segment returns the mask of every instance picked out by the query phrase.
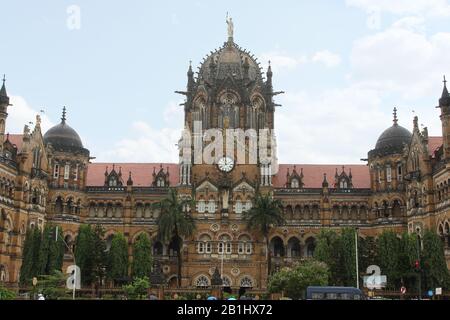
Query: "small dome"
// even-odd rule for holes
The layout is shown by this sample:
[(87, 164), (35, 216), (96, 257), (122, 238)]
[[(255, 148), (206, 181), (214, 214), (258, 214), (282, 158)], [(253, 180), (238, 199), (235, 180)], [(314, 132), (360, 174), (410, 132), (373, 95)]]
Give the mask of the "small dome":
[(49, 129), (45, 134), (43, 138), (45, 144), (51, 144), (55, 150), (62, 151), (75, 151), (84, 150), (82, 142), (77, 132), (66, 123), (65, 112), (65, 107), (63, 110), (63, 115), (61, 123)]
[(387, 129), (382, 133), (378, 139), (376, 144), (375, 149), (394, 148), (402, 148), (404, 144), (409, 144), (412, 136), (411, 132), (403, 127), (395, 123), (394, 125)]

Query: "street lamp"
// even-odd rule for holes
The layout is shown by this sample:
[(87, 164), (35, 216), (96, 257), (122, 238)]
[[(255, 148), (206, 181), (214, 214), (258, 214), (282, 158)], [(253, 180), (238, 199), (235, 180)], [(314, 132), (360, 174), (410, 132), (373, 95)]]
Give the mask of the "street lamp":
[[(73, 269), (74, 274), (73, 283), (73, 290), (72, 294), (73, 296), (73, 300), (75, 300), (76, 292), (76, 287), (77, 281), (76, 283), (77, 273), (76, 262), (75, 255), (72, 248), (68, 245), (64, 239), (65, 238), (61, 238), (62, 241), (68, 249), (71, 254), (73, 258), (74, 270)], [(58, 241), (58, 237), (59, 233), (58, 226), (56, 226), (55, 235), (55, 241)]]

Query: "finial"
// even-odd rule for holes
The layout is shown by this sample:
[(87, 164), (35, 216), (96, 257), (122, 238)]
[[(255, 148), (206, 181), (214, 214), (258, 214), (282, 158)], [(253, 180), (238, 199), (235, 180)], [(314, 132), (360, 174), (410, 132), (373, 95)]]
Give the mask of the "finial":
[(397, 113), (397, 109), (398, 108), (394, 107), (393, 112), (393, 117), (394, 115), (393, 119), (394, 125), (397, 125), (398, 123)]
[(446, 84), (447, 82), (444, 74), (443, 79), (444, 87), (446, 87)]
[[(2, 78), (3, 84), (4, 85), (6, 81), (6, 76), (7, 75), (3, 74), (3, 80)], [(445, 81), (445, 77), (444, 75), (444, 79)]]
[(67, 107), (63, 106), (62, 117), (61, 116), (62, 123), (65, 123), (66, 119), (66, 108)]

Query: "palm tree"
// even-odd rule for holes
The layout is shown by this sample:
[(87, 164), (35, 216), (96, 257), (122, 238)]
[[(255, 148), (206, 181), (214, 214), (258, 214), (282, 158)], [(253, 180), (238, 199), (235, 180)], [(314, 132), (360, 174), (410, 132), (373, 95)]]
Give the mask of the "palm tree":
[(182, 255), (181, 253), (182, 241), (182, 237), (190, 237), (195, 229), (195, 223), (191, 215), (185, 210), (188, 205), (191, 209), (194, 205), (193, 200), (184, 200), (179, 198), (177, 190), (175, 188), (171, 188), (166, 198), (154, 204), (154, 207), (160, 210), (160, 214), (157, 223), (159, 229), (158, 234), (159, 238), (164, 242), (169, 242), (173, 240), (177, 250), (177, 267), (178, 275), (177, 280), (179, 288), (181, 285)]
[(243, 213), (243, 217), (247, 222), (247, 228), (258, 232), (263, 235), (266, 247), (266, 256), (268, 275), (269, 276), (271, 272), (271, 257), (269, 253), (269, 238), (268, 236), (271, 228), (277, 226), (284, 224), (285, 220), (281, 208), (281, 201), (273, 198), (270, 194), (264, 194), (264, 195), (257, 193), (253, 200), (253, 205), (251, 209)]

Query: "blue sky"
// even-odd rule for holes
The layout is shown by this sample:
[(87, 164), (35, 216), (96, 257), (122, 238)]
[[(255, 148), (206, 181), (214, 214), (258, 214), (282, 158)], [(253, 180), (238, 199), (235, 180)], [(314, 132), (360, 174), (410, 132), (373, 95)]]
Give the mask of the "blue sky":
[[(178, 106), (182, 98), (173, 92), (185, 89), (187, 67), (191, 59), (195, 69), (207, 53), (223, 44), (226, 39), (225, 12), (231, 13), (235, 26), (235, 42), (254, 53), (264, 67), (271, 59), (274, 72), (274, 86), (287, 93), (277, 99), (283, 106), (275, 113), (280, 162), (315, 163), (358, 163), (374, 145), (379, 134), (391, 124), (393, 106), (397, 106), (401, 125), (411, 130), (413, 110), (432, 135), (440, 135), (439, 112), (434, 108), (442, 90), (442, 75), (446, 73), (450, 79), (450, 4), (444, 0), (426, 0), (268, 1), (113, 1), (2, 1), (3, 19), (0, 46), (0, 73), (6, 73), (8, 94), (13, 98), (7, 130), (16, 133), (41, 109), (45, 109), (44, 128), (59, 122), (62, 105), (68, 106), (68, 123), (76, 129), (91, 152), (100, 161), (156, 162), (177, 160), (175, 144), (183, 124), (182, 107)], [(66, 11), (71, 4), (80, 9), (80, 29), (70, 30), (66, 24), (71, 15)]]

